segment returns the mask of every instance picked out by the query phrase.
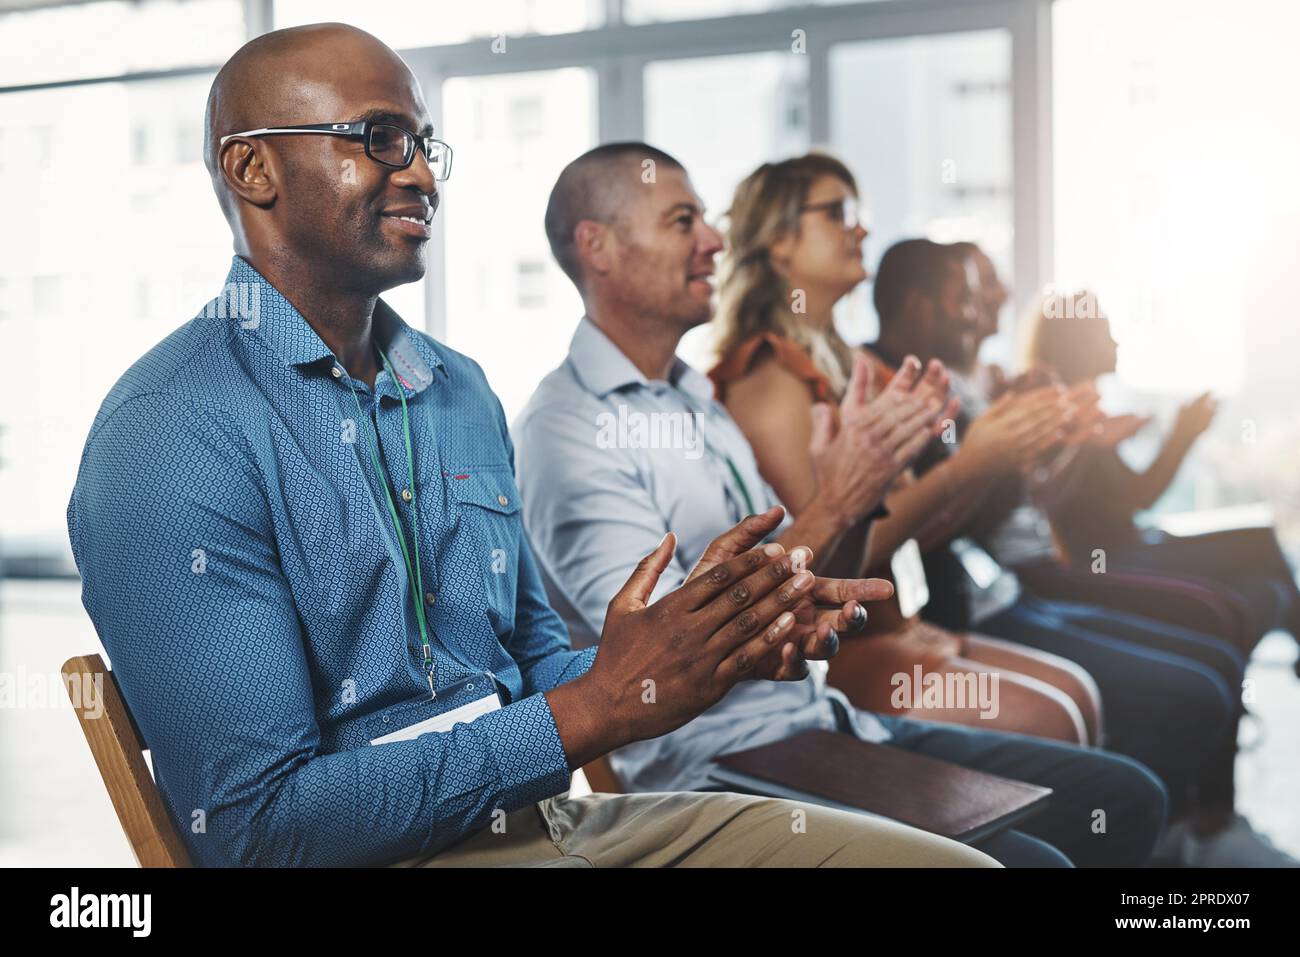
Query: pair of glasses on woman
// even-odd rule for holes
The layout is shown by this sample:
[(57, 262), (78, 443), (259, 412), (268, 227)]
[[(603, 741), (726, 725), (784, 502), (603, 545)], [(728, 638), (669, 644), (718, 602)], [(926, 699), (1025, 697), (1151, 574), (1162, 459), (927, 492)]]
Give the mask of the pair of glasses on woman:
[(229, 134), (219, 138), (222, 146), (231, 138), (261, 136), (275, 134), (307, 134), (330, 135), (363, 140), (365, 154), (376, 162), (393, 169), (406, 169), (413, 161), (417, 149), (423, 152), (436, 181), (441, 182), (449, 178), (452, 165), (452, 149), (447, 143), (430, 136), (418, 136), (399, 126), (364, 120), (352, 122), (326, 123), (264, 128)]
[(858, 200), (852, 196), (848, 196), (841, 199), (821, 203), (802, 205), (799, 212), (822, 212), (826, 214), (827, 218), (847, 231), (855, 230), (860, 224), (865, 230), (869, 226), (867, 211), (860, 206)]

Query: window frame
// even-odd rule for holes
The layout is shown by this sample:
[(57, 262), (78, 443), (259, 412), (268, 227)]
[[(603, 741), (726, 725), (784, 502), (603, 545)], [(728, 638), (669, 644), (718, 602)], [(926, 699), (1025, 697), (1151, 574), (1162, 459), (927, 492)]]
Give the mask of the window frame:
[[(1007, 30), (1011, 40), (1013, 229), (1014, 233), (1014, 299), (1019, 304), (1030, 302), (1050, 274), (1053, 261), (1051, 0), (872, 0), (830, 5), (792, 5), (768, 11), (687, 20), (626, 24), (623, 17), (623, 0), (604, 0), (604, 25), (572, 34), (510, 36), (509, 69), (491, 49), (490, 38), (400, 50), (423, 85), (436, 130), (442, 128), (442, 86), (444, 79), (578, 67), (592, 69), (596, 78), (598, 142), (644, 138), (644, 69), (649, 62), (771, 51), (774, 37), (790, 37), (796, 28), (805, 31), (805, 51), (809, 59), (809, 101), (812, 142), (830, 142), (830, 101), (829, 52), (835, 44), (995, 29)], [(446, 241), (444, 218), (436, 217), (428, 251), (423, 326), (432, 336), (443, 338), (446, 328), (445, 263)], [(104, 83), (140, 82), (214, 73), (220, 63), (0, 88), (0, 97), (7, 93)], [(276, 0), (244, 0), (245, 29), (250, 39), (273, 28)]]

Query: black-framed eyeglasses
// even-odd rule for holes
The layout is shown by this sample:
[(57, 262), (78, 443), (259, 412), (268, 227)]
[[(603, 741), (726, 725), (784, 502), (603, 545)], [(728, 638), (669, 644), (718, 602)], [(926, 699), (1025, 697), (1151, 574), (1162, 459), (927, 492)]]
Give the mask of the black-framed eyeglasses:
[(273, 134), (316, 134), (342, 136), (363, 141), (366, 155), (378, 163), (396, 169), (405, 169), (412, 163), (417, 149), (422, 149), (437, 182), (446, 181), (450, 175), (452, 164), (452, 149), (447, 143), (430, 136), (418, 136), (403, 128), (392, 124), (363, 121), (314, 124), (263, 128), (225, 135), (220, 138), (220, 146), (235, 137), (249, 137)]
[(854, 230), (860, 225), (865, 229), (868, 225), (866, 211), (860, 207), (858, 200), (852, 196), (847, 196), (841, 199), (814, 204), (808, 204), (799, 207), (800, 213), (815, 211), (825, 212), (830, 220), (846, 230)]

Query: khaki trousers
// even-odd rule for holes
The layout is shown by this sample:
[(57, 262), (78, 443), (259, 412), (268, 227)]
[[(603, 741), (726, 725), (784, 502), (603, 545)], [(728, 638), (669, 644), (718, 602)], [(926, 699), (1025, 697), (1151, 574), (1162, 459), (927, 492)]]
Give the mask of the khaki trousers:
[(580, 866), (585, 867), (999, 867), (995, 860), (974, 848), (891, 821), (790, 801), (726, 793), (679, 792), (624, 795), (596, 794), (575, 798), (558, 796), (514, 812), (438, 854), (400, 861), (398, 867)]

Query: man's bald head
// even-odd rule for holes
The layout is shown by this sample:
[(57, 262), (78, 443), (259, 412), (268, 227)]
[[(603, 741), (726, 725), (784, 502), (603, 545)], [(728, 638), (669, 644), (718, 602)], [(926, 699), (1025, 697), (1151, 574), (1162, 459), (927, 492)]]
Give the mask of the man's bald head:
[(622, 142), (601, 145), (585, 153), (566, 166), (552, 189), (545, 214), (545, 231), (553, 254), (566, 275), (581, 289), (583, 284), (574, 231), (582, 220), (613, 223), (619, 209), (634, 195), (632, 188), (654, 180), (645, 178), (647, 171), (659, 166), (682, 170), (681, 163), (665, 152), (642, 142)]
[(206, 105), (204, 159), (210, 173), (215, 173), (220, 136), (258, 127), (314, 122), (316, 118), (303, 118), (303, 110), (310, 108), (317, 84), (332, 85), (346, 83), (348, 60), (362, 50), (370, 55), (390, 59), (396, 68), (410, 72), (398, 55), (371, 34), (346, 24), (322, 23), (283, 29), (264, 34), (247, 42), (221, 67), (211, 87)]
[(205, 158), (217, 196), (234, 234), (236, 251), (256, 265), (279, 269), (309, 282), (371, 293), (418, 279), (424, 272), (425, 243), (431, 234), (428, 224), (438, 200), (437, 182), (422, 148), (417, 148), (408, 167), (398, 168), (370, 157), (364, 139), (321, 132), (277, 133), (221, 138), (263, 128), (366, 121), (400, 128), (420, 141), (434, 132), (418, 82), (400, 56), (370, 34), (343, 24), (317, 24), (272, 32), (246, 43), (222, 68), (213, 82), (206, 109)]
[(405, 70), (405, 64), (375, 36), (345, 24), (327, 23), (288, 28), (267, 33), (248, 41), (225, 63), (213, 81), (206, 104), (204, 159), (224, 208), (227, 201), (219, 185), (218, 164), (221, 136), (256, 128), (334, 120), (311, 116), (310, 111), (322, 85), (330, 86), (345, 82), (347, 57), (362, 49), (371, 56), (390, 56)]

